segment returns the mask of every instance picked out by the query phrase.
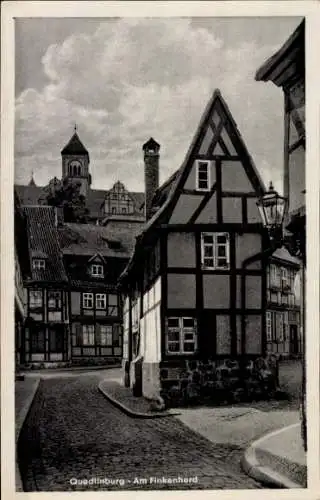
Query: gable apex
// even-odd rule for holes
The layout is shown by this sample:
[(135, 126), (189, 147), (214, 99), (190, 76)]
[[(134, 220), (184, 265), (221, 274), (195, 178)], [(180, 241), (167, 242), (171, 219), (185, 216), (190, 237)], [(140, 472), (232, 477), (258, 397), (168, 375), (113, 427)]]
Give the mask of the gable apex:
[(64, 155), (69, 155), (67, 154), (74, 155), (79, 155), (77, 154), (89, 156), (89, 154), (87, 150), (81, 141), (77, 133), (78, 132), (75, 132), (65, 147), (62, 149), (61, 154)]
[[(182, 165), (175, 181), (165, 202), (144, 227), (143, 235), (155, 224), (167, 223), (173, 209), (176, 204), (181, 192), (192, 169), (194, 161), (199, 155), (204, 158), (210, 158), (214, 159), (214, 151), (217, 144), (219, 144), (219, 157), (224, 159), (221, 150), (225, 155), (226, 161), (228, 156), (237, 159), (242, 165), (245, 174), (251, 182), (253, 189), (257, 196), (262, 196), (265, 192), (265, 186), (258, 172), (242, 138), (236, 123), (232, 115), (226, 102), (222, 96), (220, 89), (216, 88), (214, 91), (203, 113)], [(200, 151), (201, 146), (209, 129), (214, 132), (208, 140), (208, 153), (203, 155)], [(231, 153), (223, 139), (223, 133), (226, 142), (229, 141), (229, 148), (233, 147)]]
[(93, 255), (88, 261), (88, 263), (98, 261), (105, 263), (105, 259), (104, 258), (100, 253), (97, 253)]

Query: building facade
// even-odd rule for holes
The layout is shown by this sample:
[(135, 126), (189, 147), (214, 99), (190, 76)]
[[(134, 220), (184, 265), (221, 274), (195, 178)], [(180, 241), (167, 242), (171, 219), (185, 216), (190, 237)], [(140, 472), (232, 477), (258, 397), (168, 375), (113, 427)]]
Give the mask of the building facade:
[[(122, 359), (122, 309), (121, 296), (116, 287), (117, 280), (127, 263), (133, 250), (135, 238), (145, 220), (143, 193), (129, 192), (119, 180), (108, 190), (96, 190), (91, 188), (90, 157), (76, 130), (61, 152), (62, 180), (67, 179), (81, 184), (80, 192), (86, 199), (86, 204), (89, 211), (89, 223), (69, 224), (64, 222), (61, 210), (46, 205), (45, 188), (36, 185), (33, 176), (28, 186), (14, 186), (19, 194), (27, 228), (26, 241), (30, 248), (31, 275), (25, 280), (25, 289), (17, 287), (17, 300), (16, 315), (23, 309), (22, 301), (25, 296), (26, 323), (16, 318), (16, 341), (19, 363), (23, 365), (36, 365), (106, 363)], [(16, 258), (16, 280), (21, 279), (19, 263)], [(17, 245), (19, 252), (24, 253), (19, 238)]]
[(27, 290), (27, 315), (25, 324), (23, 341), (24, 347), (24, 354), (21, 360), (21, 364), (34, 364), (45, 365), (54, 362), (67, 362), (70, 356), (69, 339), (69, 307), (68, 278), (64, 268), (55, 221), (55, 211), (53, 207), (41, 206), (24, 208), (27, 224), (31, 263), (31, 277), (24, 282)]
[(122, 231), (117, 227), (112, 229), (108, 227), (89, 224), (74, 224), (60, 224), (58, 228), (60, 246), (66, 271), (68, 276), (70, 301), (69, 310), (71, 339), (70, 356), (73, 363), (98, 363), (121, 362), (122, 354), (122, 306), (121, 295), (117, 289), (117, 280), (127, 263), (133, 247), (134, 233), (137, 227), (126, 228)]
[(14, 289), (15, 293), (14, 301), (15, 305), (15, 359), (16, 371), (18, 371), (22, 360), (24, 359), (24, 341), (23, 336), (24, 328), (27, 312), (27, 292), (24, 286), (24, 280), (28, 278), (30, 274), (29, 249), (27, 234), (27, 229), (26, 222), (17, 192), (14, 190), (14, 253), (15, 271), (14, 275), (15, 285)]
[[(235, 363), (234, 370), (239, 372), (239, 361), (243, 364), (267, 354), (266, 322), (267, 292), (267, 236), (261, 222), (256, 200), (264, 194), (265, 189), (231, 114), (219, 91), (215, 92), (207, 107), (183, 164), (164, 186), (156, 190), (154, 197), (155, 212), (147, 222), (137, 241), (134, 254), (120, 280), (124, 296), (124, 361), (126, 383), (150, 398), (162, 396), (167, 398), (172, 388), (180, 387), (186, 372), (198, 372), (200, 366), (211, 364), (213, 372), (220, 364), (230, 374), (230, 364)], [(144, 145), (144, 157), (148, 156), (148, 145)], [(151, 153), (154, 158), (154, 144)]]
[(287, 239), (287, 246), (291, 254), (296, 256), (300, 259), (301, 275), (301, 297), (300, 318), (302, 345), (303, 372), (302, 389), (302, 435), (305, 451), (307, 447), (306, 399), (305, 320), (305, 284), (306, 262), (306, 242), (305, 175), (306, 168), (305, 163), (305, 18), (296, 29), (281, 48), (259, 68), (256, 74), (256, 80), (260, 81), (271, 82), (283, 90), (284, 100), (284, 194), (288, 200), (288, 213), (284, 228), (289, 232)]
[(302, 339), (300, 327), (300, 291), (299, 287), (300, 277), (300, 263), (298, 259), (291, 256), (283, 246), (273, 254), (269, 261), (267, 272), (267, 300), (266, 323), (266, 334), (267, 348), (268, 352), (273, 353), (284, 358), (291, 357), (300, 357), (302, 352)]

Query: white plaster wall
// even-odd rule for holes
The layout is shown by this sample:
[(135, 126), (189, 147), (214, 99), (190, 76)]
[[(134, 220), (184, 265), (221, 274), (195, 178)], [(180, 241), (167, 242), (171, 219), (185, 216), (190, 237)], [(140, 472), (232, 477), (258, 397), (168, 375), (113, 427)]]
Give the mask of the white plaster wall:
[(150, 290), (145, 293), (144, 300), (145, 307), (144, 308), (144, 315), (140, 321), (140, 355), (144, 356), (144, 361), (150, 363), (160, 362), (161, 358), (161, 331), (160, 324), (161, 326), (160, 317), (161, 293), (161, 278), (158, 279)]

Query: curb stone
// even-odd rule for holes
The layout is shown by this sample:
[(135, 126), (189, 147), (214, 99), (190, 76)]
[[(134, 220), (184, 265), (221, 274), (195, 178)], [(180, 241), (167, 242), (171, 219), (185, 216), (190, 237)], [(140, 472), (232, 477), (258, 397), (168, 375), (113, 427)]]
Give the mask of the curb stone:
[[(267, 466), (261, 465), (257, 458), (256, 451), (257, 444), (268, 438), (270, 434), (275, 434), (272, 432), (254, 442), (245, 452), (240, 462), (242, 468), (247, 475), (264, 484), (272, 488), (297, 489), (303, 489), (303, 486), (297, 483), (292, 481), (282, 474), (281, 474)], [(286, 429), (285, 426), (281, 431)]]
[(41, 376), (43, 374), (47, 374), (51, 373), (56, 374), (62, 372), (68, 372), (75, 373), (79, 372), (100, 371), (114, 369), (120, 369), (122, 365), (103, 365), (99, 366), (93, 366), (87, 367), (83, 366), (79, 367), (76, 366), (72, 367), (50, 368), (34, 369), (28, 369), (22, 370), (22, 374), (27, 377), (31, 375), (37, 376)]
[(117, 407), (130, 417), (135, 418), (142, 418), (146, 419), (161, 418), (173, 416), (181, 414), (177, 412), (157, 412), (151, 413), (137, 412), (130, 409), (122, 403), (113, 397), (102, 387), (103, 381), (98, 384), (98, 389), (113, 405)]
[(36, 395), (39, 388), (40, 379), (36, 379), (30, 393), (26, 399), (22, 408), (15, 422), (15, 492), (24, 492), (23, 486), (18, 460), (18, 456), (17, 447), (22, 428), (27, 418), (34, 399)]

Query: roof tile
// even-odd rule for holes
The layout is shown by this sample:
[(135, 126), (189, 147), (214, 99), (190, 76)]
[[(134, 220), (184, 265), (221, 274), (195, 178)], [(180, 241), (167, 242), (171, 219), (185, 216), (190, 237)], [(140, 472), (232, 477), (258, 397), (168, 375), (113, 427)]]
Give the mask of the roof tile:
[(57, 230), (55, 226), (55, 216), (53, 207), (43, 206), (36, 206), (28, 207), (24, 207), (24, 212), (27, 218), (28, 226), (28, 232), (31, 255), (31, 257), (39, 258), (41, 255), (46, 261), (45, 269), (32, 269), (32, 281), (59, 282), (66, 282), (67, 278), (60, 249)]

